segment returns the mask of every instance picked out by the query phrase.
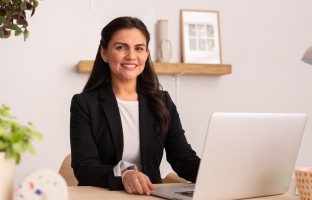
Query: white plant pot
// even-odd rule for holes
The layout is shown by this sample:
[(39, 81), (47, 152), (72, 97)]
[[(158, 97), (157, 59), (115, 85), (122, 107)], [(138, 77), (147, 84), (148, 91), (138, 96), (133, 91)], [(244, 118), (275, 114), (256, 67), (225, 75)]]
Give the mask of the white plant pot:
[(15, 165), (15, 161), (16, 160), (12, 159), (5, 158), (5, 154), (4, 152), (0, 152), (0, 200), (12, 200), (13, 198), (13, 174)]

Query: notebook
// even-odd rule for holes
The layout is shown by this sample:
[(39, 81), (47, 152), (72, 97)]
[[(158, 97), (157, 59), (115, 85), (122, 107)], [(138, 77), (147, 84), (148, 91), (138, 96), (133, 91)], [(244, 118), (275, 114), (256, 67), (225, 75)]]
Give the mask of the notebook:
[(196, 184), (186, 184), (156, 187), (150, 194), (169, 199), (179, 199), (184, 200), (188, 199), (203, 200), (228, 200), (248, 198), (282, 194), (288, 190), (304, 130), (307, 119), (307, 114), (303, 113), (213, 113), (210, 119)]

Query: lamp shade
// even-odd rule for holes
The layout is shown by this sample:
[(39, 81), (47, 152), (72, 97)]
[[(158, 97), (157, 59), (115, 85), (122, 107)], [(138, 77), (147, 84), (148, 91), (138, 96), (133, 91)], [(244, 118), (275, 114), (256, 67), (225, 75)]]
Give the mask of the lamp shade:
[(306, 63), (312, 65), (312, 46), (310, 46), (305, 52), (301, 60)]

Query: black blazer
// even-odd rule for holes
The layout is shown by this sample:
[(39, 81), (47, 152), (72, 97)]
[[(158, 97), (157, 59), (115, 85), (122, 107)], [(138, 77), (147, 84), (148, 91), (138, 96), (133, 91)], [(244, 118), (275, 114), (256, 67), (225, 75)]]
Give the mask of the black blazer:
[[(74, 95), (71, 102), (70, 133), (72, 164), (76, 178), (81, 186), (84, 185), (110, 188), (112, 190), (123, 189), (123, 185), (120, 177), (115, 177), (113, 173), (113, 169), (122, 158), (123, 150), (123, 134), (121, 120), (117, 101), (110, 84), (93, 90)], [(187, 141), (184, 134), (176, 107), (169, 96), (168, 92), (163, 92), (162, 98), (171, 115), (171, 121), (168, 132), (164, 135), (160, 136), (154, 131), (155, 116), (149, 106), (147, 97), (143, 95), (139, 94), (139, 114), (140, 146), (142, 166), (143, 171), (150, 179), (152, 183), (161, 183), (161, 177), (159, 168), (165, 147), (168, 162), (170, 163), (174, 171), (180, 176), (190, 181), (195, 182), (199, 166), (200, 160)]]

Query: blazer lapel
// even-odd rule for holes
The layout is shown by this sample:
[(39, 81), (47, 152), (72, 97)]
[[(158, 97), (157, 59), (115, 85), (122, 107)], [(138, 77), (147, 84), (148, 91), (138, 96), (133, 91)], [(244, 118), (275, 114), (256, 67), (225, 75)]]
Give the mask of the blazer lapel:
[(116, 156), (118, 161), (122, 159), (123, 147), (124, 146), (123, 142), (123, 134), (121, 120), (118, 106), (117, 101), (110, 85), (102, 87), (100, 87), (100, 93), (99, 97), (102, 101), (101, 105), (104, 112), (109, 125), (111, 131), (110, 132), (116, 151)]

